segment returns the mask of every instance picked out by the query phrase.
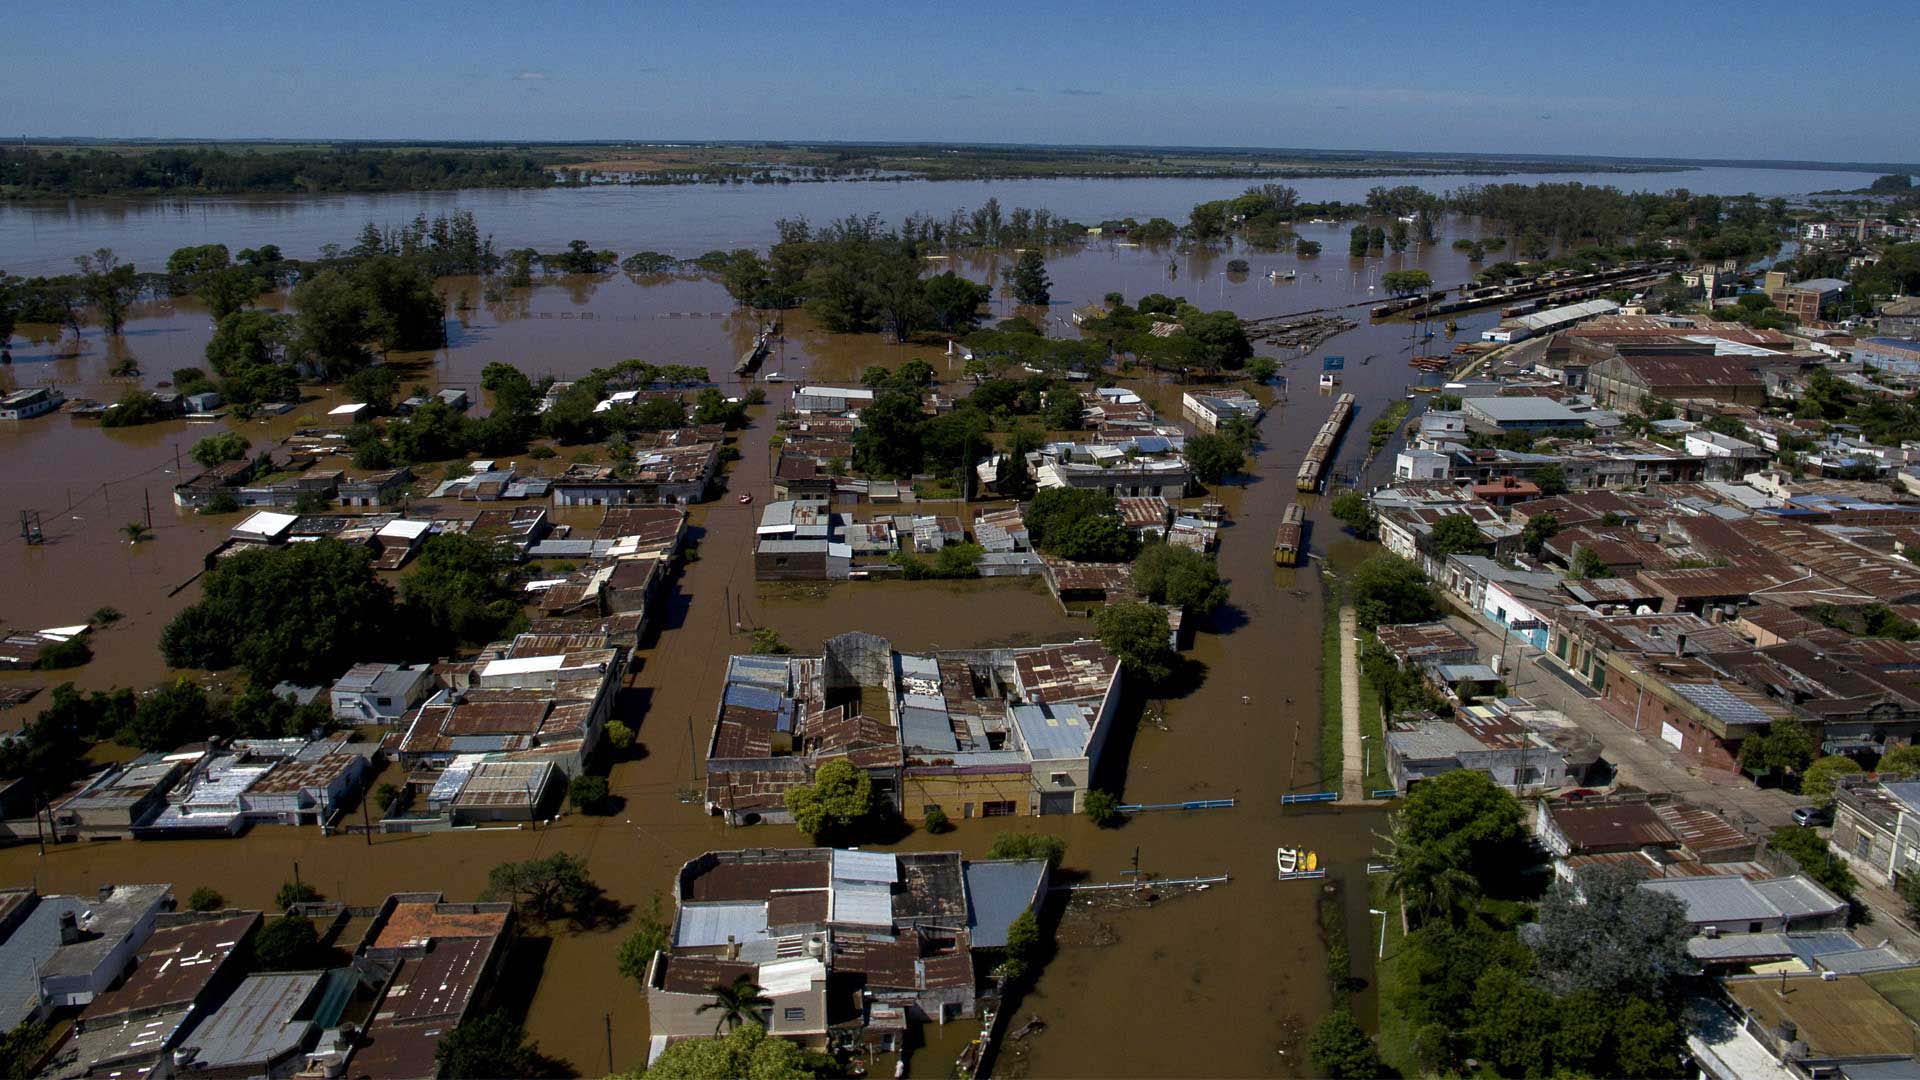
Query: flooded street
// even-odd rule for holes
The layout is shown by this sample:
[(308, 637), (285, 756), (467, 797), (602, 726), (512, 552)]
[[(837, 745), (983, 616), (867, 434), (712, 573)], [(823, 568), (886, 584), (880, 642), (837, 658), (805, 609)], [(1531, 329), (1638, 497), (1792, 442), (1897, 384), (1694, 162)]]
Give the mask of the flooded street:
[[(1317, 789), (1322, 564), (1276, 571), (1271, 546), (1302, 455), (1332, 404), (1314, 385), (1324, 353), (1346, 356), (1343, 387), (1360, 407), (1329, 472), (1354, 475), (1366, 452), (1366, 427), (1417, 378), (1408, 323), (1367, 324), (1364, 307), (1346, 312), (1362, 325), (1308, 354), (1274, 354), (1292, 384), (1263, 421), (1253, 476), (1212, 492), (1230, 509), (1219, 558), (1231, 605), (1200, 630), (1190, 656), (1206, 669), (1198, 689), (1164, 704), (1164, 725), (1116, 735), (1105, 770), (1129, 803), (1235, 797), (1234, 810), (1139, 814), (1119, 830), (1099, 831), (1080, 817), (963, 822), (948, 836), (911, 835), (902, 846), (984, 852), (999, 828), (1058, 831), (1068, 838), (1067, 869), (1092, 881), (1116, 881), (1134, 862), (1157, 876), (1232, 874), (1232, 883), (1143, 910), (1099, 913), (1101, 944), (1064, 944), (1010, 1024), (1044, 1018), (1047, 1030), (1024, 1041), (1017, 1069), (1039, 1076), (1300, 1074), (1301, 1040), (1329, 1000), (1310, 882), (1274, 882), (1274, 847), (1308, 846), (1347, 883), (1355, 957), (1370, 956), (1363, 872), (1380, 811), (1285, 808), (1282, 793)], [(708, 848), (805, 844), (787, 825), (730, 830), (684, 801), (710, 730), (726, 656), (748, 650), (748, 629), (769, 626), (802, 652), (843, 631), (870, 630), (914, 650), (1062, 640), (1091, 632), (1030, 581), (846, 583), (813, 589), (755, 583), (751, 545), (758, 508), (768, 500), (771, 417), (800, 378), (847, 382), (868, 365), (922, 358), (953, 379), (941, 349), (824, 333), (796, 311), (770, 368), (789, 376), (741, 439), (728, 490), (754, 494), (752, 507), (726, 497), (694, 509), (699, 556), (675, 584), (657, 639), (644, 643), (618, 717), (637, 728), (641, 749), (612, 773), (624, 809), (607, 819), (565, 818), (552, 828), (360, 838), (265, 826), (238, 840), (84, 844), (0, 851), (0, 882), (83, 893), (107, 882), (172, 881), (180, 894), (205, 883), (239, 904), (265, 906), (294, 869), (333, 899), (370, 905), (394, 890), (438, 890), (457, 900), (477, 895), (492, 864), (562, 849), (587, 856), (595, 880), (623, 904), (644, 905), (688, 858)], [(5, 526), (0, 624), (33, 628), (77, 622), (105, 604), (127, 616), (95, 639), (95, 661), (73, 673), (5, 673), (0, 684), (148, 685), (167, 674), (155, 648), (160, 628), (198, 589), (175, 594), (237, 517), (200, 518), (171, 505), (178, 454), (220, 425), (161, 424), (112, 432), (60, 415), (0, 427), (0, 453), (11, 467), (0, 497)], [(575, 234), (624, 250), (651, 245), (683, 253), (766, 240), (776, 214), (834, 215), (813, 203), (831, 184), (784, 189), (625, 189), (335, 199), (278, 214), (216, 199), (200, 210), (127, 209), (112, 245), (150, 265), (181, 243), (282, 243), (292, 254), (348, 237), (366, 217), (472, 205), (506, 243), (556, 247)], [(546, 283), (504, 304), (484, 304), (477, 281), (442, 282), (455, 305), (447, 348), (418, 358), (404, 381), (477, 388), (480, 369), (493, 360), (564, 378), (629, 357), (729, 371), (756, 325), (707, 280), (636, 281), (617, 275)], [(1443, 288), (1468, 279), (1474, 268), (1446, 245), (1471, 223), (1447, 222), (1436, 246), (1383, 259), (1348, 260), (1343, 226), (1300, 226), (1328, 252), (1315, 259), (1240, 250), (1178, 252), (1097, 241), (1051, 259), (1053, 332), (1069, 335), (1068, 312), (1109, 292), (1164, 292), (1252, 317), (1377, 303), (1381, 271), (1420, 266)], [(601, 1012), (612, 1010), (615, 1067), (628, 1069), (645, 1053), (645, 997), (613, 967), (620, 928), (578, 934), (556, 926), (528, 1021), (541, 1046), (594, 1076), (607, 1066)], [(44, 269), (97, 244), (99, 207), (58, 215), (0, 207), (0, 244), (17, 272)], [(149, 385), (201, 360), (210, 329), (205, 312), (188, 303), (145, 308), (125, 338)], [(91, 330), (81, 355), (63, 359), (51, 342), (21, 346), (0, 387), (57, 381), (72, 396), (118, 398), (108, 347)], [(573, 207), (644, 206), (699, 193), (724, 210), (695, 244), (629, 219), (595, 216), (517, 222), (515, 207), (578, 198)], [(1051, 204), (1081, 220), (1122, 212), (1183, 217), (1194, 200), (1238, 191), (1244, 183), (1126, 182), (1152, 205)], [(1008, 205), (1046, 203), (1021, 185), (874, 185), (859, 188), (881, 210), (911, 194), (918, 208), (977, 203), (991, 192)], [(235, 425), (258, 447), (319, 418), (336, 398), (323, 393), (287, 416)], [(1338, 533), (1320, 497), (1307, 497), (1310, 551), (1323, 555)], [(1496, 320), (1484, 311), (1416, 351), (1442, 352)], [(915, 1075), (942, 1075), (960, 1040), (947, 1038), (914, 1063)], [(1609, 177), (1606, 181), (1664, 187), (1698, 182), (1699, 173)], [(14, 529), (21, 511), (38, 511), (48, 542), (29, 547)], [(144, 517), (149, 496), (156, 539), (134, 547), (117, 530)], [(1176, 419), (1178, 388), (1144, 383), (1136, 388)], [(998, 275), (994, 258), (955, 263), (976, 280)], [(1251, 274), (1225, 273), (1230, 257), (1249, 259)], [(1297, 270), (1297, 281), (1270, 282), (1267, 270)], [(14, 727), (38, 702), (0, 718)]]

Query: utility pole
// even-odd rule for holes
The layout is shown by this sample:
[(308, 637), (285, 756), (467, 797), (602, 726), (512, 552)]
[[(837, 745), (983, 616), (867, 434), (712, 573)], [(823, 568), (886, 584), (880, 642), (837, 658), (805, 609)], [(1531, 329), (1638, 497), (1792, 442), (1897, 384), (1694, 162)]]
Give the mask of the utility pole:
[(614, 1066), (611, 1015), (610, 1011), (603, 1013), (605, 1028), (607, 1059), (607, 1067), (609, 1075), (613, 1074)]
[(362, 799), (363, 827), (367, 845), (372, 846), (370, 819), (370, 812), (367, 803), (372, 796), (369, 792), (364, 794)]
[(152, 522), (150, 492), (148, 489), (143, 489), (143, 493), (145, 508), (146, 527), (150, 533), (152, 529)]
[(690, 770), (690, 782), (700, 780), (697, 759), (697, 753), (691, 714), (686, 716), (687, 736)]

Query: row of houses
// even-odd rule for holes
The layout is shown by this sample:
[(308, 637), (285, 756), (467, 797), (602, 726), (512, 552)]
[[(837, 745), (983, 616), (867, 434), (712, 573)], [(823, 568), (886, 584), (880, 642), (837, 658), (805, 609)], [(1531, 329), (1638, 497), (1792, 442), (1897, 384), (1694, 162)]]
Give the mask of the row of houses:
[(733, 824), (791, 821), (784, 797), (828, 760), (844, 759), (871, 776), (875, 799), (910, 820), (921, 820), (936, 807), (952, 819), (1079, 812), (1112, 728), (1121, 679), (1119, 664), (1100, 644), (1087, 641), (1023, 648), (904, 654), (875, 634), (849, 633), (828, 640), (820, 656), (733, 656), (728, 667), (707, 751), (706, 808)]
[(990, 975), (1015, 919), (1038, 908), (1048, 880), (1045, 860), (968, 860), (957, 852), (896, 853), (817, 849), (711, 851), (686, 863), (676, 877), (670, 944), (653, 956), (646, 975), (651, 1061), (676, 1041), (711, 1037), (715, 1028), (706, 1014), (712, 987), (747, 978), (766, 999), (754, 1016), (773, 1037), (850, 1057), (906, 1050), (912, 1027), (976, 1017), (999, 1002), (998, 981)]
[(157, 1080), (179, 1077), (436, 1077), (440, 1072), (434, 1049), (445, 1033), (491, 1004), (515, 929), (511, 904), (449, 904), (438, 893), (396, 894), (365, 910), (322, 904), (301, 911), (319, 921), (328, 944), (351, 957), (342, 965), (290, 971), (257, 970), (252, 945), (269, 920), (256, 911), (176, 912), (169, 885), (105, 886), (97, 898), (39, 895), (29, 888), (0, 891), (0, 969), (8, 973), (2, 1020), (11, 1025), (65, 1006), (77, 1012), (37, 1063), (39, 1076), (59, 1080), (137, 1076)]

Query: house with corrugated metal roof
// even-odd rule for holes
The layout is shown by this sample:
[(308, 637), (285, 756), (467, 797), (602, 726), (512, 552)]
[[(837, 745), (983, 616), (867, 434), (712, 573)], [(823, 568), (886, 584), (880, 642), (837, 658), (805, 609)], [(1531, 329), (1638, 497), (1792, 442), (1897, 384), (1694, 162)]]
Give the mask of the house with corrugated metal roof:
[[(713, 1022), (700, 1008), (713, 999), (710, 987), (746, 977), (768, 1000), (755, 1018), (773, 1035), (813, 1048), (894, 1052), (904, 1049), (907, 1023), (940, 1024), (977, 1015), (981, 969), (1006, 946), (1008, 929), (1018, 917), (1037, 908), (1049, 873), (1044, 860), (970, 862), (956, 852), (899, 853), (817, 849), (710, 851), (683, 865), (674, 885), (675, 912), (667, 947), (651, 958), (646, 978), (651, 1033), (650, 1062), (672, 1042), (715, 1036)], [(828, 986), (844, 986), (848, 992), (829, 997)]]
[(875, 798), (915, 821), (937, 808), (953, 819), (1080, 811), (1117, 708), (1120, 670), (1112, 655), (1096, 642), (916, 655), (895, 652), (887, 639), (852, 632), (828, 640), (822, 657), (732, 656), (708, 748), (706, 808), (733, 824), (792, 820), (784, 799), (790, 788), (810, 782), (819, 763), (841, 757), (870, 774)]

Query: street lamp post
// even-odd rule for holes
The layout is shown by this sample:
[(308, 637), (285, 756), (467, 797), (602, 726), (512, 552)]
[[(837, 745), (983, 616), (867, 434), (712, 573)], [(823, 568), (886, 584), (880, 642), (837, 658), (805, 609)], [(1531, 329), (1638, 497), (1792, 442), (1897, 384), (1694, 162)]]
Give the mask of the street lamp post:
[(1369, 908), (1369, 914), (1379, 916), (1381, 920), (1377, 958), (1384, 959), (1384, 944), (1387, 922), (1387, 912), (1379, 909)]
[(1363, 783), (1370, 770), (1370, 743), (1372, 739), (1371, 735), (1363, 734), (1359, 737), (1363, 748)]

